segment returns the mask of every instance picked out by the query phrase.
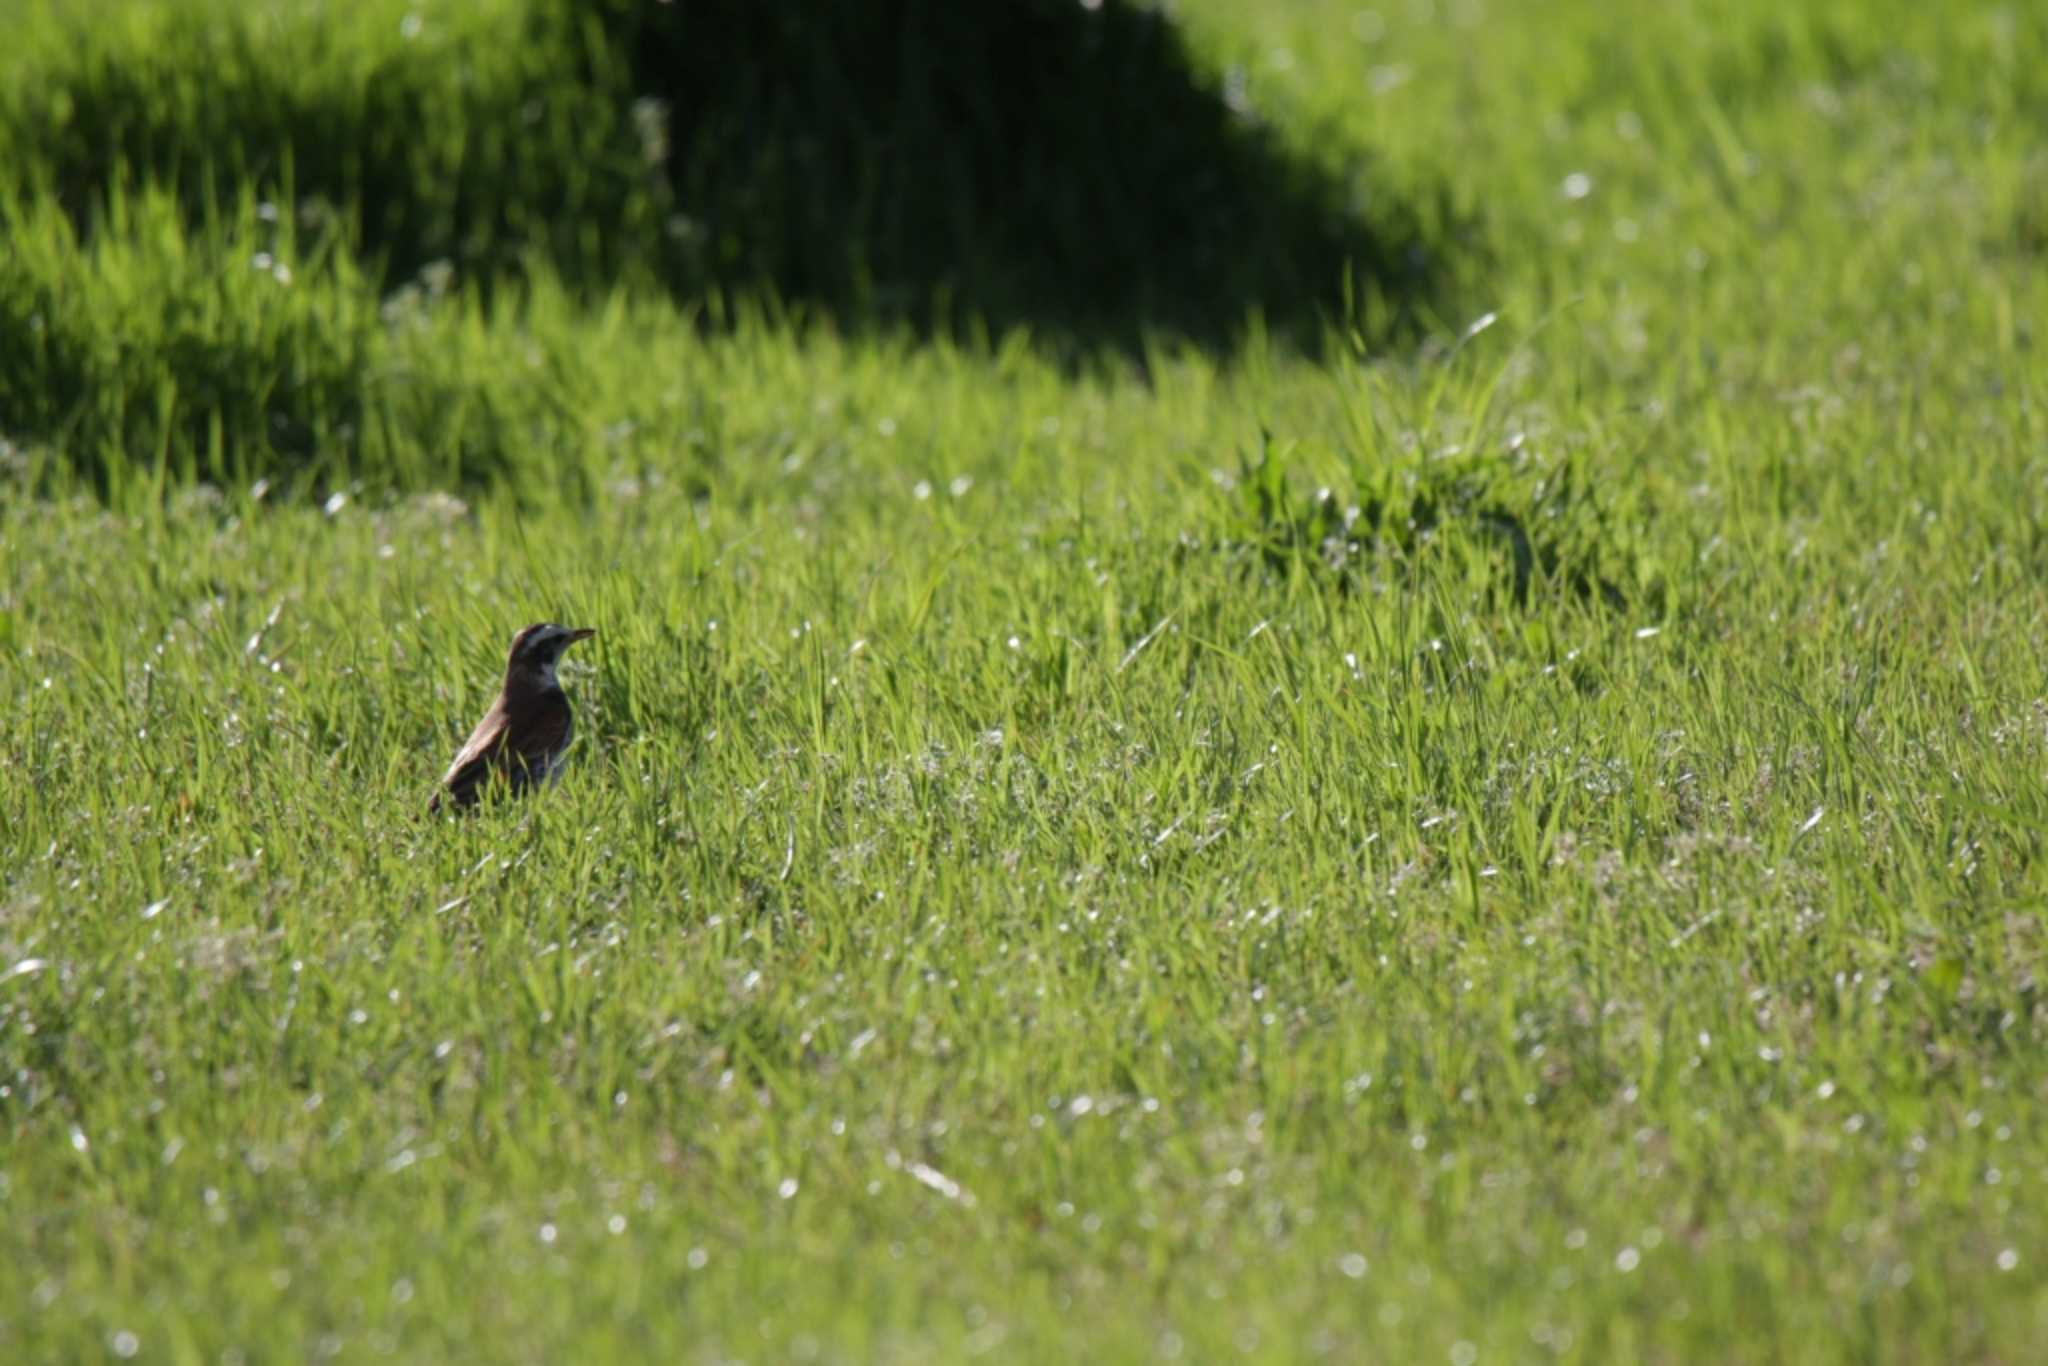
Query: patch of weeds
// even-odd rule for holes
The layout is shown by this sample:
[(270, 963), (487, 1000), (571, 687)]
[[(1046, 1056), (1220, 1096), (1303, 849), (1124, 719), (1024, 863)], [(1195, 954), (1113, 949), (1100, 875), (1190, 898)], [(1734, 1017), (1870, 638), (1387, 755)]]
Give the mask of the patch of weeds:
[(1395, 383), (1386, 369), (1371, 362), (1368, 338), (1354, 327), (1348, 357), (1338, 363), (1346, 420), (1333, 448), (1275, 436), (1263, 421), (1256, 456), (1244, 455), (1220, 513), (1223, 548), (1249, 550), (1269, 572), (1325, 578), (1346, 593), (1364, 583), (1376, 590), (1429, 583), (1493, 608), (1528, 609), (1540, 598), (1573, 600), (1660, 617), (1670, 612), (1673, 587), (1658, 519), (1641, 479), (1614, 479), (1596, 460), (1596, 449), (1568, 439), (1531, 438), (1545, 426), (1540, 409), (1497, 418), (1502, 387), (1527, 354), (1519, 344), (1490, 367), (1471, 367), (1472, 343), (1500, 320), (1489, 311), (1449, 343), (1426, 346), (1412, 383)]
[(1670, 606), (1670, 582), (1647, 536), (1648, 517), (1640, 490), (1601, 482), (1577, 453), (1541, 460), (1520, 437), (1474, 446), (1380, 442), (1339, 452), (1342, 479), (1304, 493), (1302, 473), (1331, 462), (1294, 440), (1278, 440), (1263, 430), (1256, 459), (1246, 456), (1223, 510), (1224, 542), (1253, 549), (1270, 571), (1328, 578), (1347, 592), (1374, 574), (1413, 580), (1427, 574), (1497, 606), (1527, 607), (1538, 593), (1559, 593), (1617, 610), (1631, 608), (1662, 615)]

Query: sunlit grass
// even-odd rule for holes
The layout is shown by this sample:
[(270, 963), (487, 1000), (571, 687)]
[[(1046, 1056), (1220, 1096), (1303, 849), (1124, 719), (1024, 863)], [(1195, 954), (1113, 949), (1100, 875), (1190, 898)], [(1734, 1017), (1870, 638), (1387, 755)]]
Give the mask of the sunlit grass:
[[(1387, 10), (1189, 5), (1195, 34), (1271, 117), (1327, 118), (1408, 169), (1433, 160), (1485, 225), (1488, 295), (1412, 352), (1156, 351), (1077, 367), (1019, 338), (952, 343), (847, 334), (750, 304), (705, 330), (685, 305), (629, 288), (594, 301), (552, 283), (370, 289), (346, 255), (294, 254), (289, 285), (249, 264), (265, 222), (252, 198), (197, 226), (137, 192), (132, 227), (81, 241), (34, 203), (0, 265), (9, 346), (33, 354), (25, 288), (65, 288), (83, 403), (68, 433), (7, 446), (0, 536), (0, 1345), (10, 1359), (584, 1358), (1779, 1359), (2023, 1360), (2048, 1324), (2041, 837), (2048, 818), (2040, 237), (2041, 34), (2013, 10), (1912, 24), (1883, 7), (1722, 7), (1696, 92), (1659, 109), (1595, 37), (1604, 9)], [(1569, 466), (1661, 592), (1586, 593), (1555, 572), (1512, 592), (1513, 554), (1472, 527), (1299, 546), (1246, 511), (1265, 432), (1294, 517), (1384, 468), (1409, 491), (1452, 469), (1535, 527), (1545, 481)], [(580, 734), (565, 780), (542, 799), (445, 822), (424, 814), (434, 780), (493, 689), (511, 631), (543, 617), (602, 630), (565, 668)], [(304, 458), (258, 478), (227, 439), (155, 441), (153, 394), (195, 334), (245, 347), (249, 417), (333, 361)], [(1622, 50), (1694, 41), (1699, 14), (1681, 5), (1635, 21)], [(1991, 61), (1987, 32), (2035, 58)]]

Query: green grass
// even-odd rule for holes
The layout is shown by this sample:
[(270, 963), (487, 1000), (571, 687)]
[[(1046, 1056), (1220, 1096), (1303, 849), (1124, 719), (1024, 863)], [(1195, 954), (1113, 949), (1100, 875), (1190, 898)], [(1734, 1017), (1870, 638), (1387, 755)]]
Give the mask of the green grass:
[[(0, 909), (0, 1353), (12, 1360), (962, 1360), (2028, 1360), (2048, 1328), (2044, 837), (2048, 824), (2048, 385), (2039, 320), (2048, 314), (2048, 31), (2026, 6), (1669, 4), (1618, 26), (1603, 5), (1231, 5), (1183, 4), (1191, 49), (1304, 157), (1371, 156), (1391, 185), (1439, 187), (1461, 260), (1419, 341), (1394, 343), (1362, 298), (1311, 355), (1263, 337), (1085, 355), (1020, 332), (900, 331), (762, 301), (575, 280), (537, 248), (517, 270), (380, 279), (359, 224), (265, 215), (262, 185), (109, 184), (89, 221), (23, 177), (0, 212)], [(512, 630), (542, 617), (601, 629), (566, 669), (581, 733), (566, 780), (541, 799), (450, 822), (424, 817), (434, 779), (488, 698)], [(14, 6), (26, 61), (67, 61), (48, 7)], [(367, 61), (395, 38), (378, 10), (343, 44)]]

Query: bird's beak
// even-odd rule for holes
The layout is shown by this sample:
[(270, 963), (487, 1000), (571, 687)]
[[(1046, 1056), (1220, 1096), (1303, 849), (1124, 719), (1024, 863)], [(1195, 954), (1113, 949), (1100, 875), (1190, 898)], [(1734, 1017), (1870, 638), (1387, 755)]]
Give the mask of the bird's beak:
[(593, 628), (578, 628), (570, 631), (567, 642), (572, 644), (595, 636), (598, 632)]

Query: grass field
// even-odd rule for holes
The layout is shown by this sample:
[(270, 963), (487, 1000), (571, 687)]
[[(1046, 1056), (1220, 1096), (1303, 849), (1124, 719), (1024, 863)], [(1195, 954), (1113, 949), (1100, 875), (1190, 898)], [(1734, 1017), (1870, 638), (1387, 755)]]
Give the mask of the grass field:
[[(0, 1356), (13, 1361), (1114, 1360), (2023, 1362), (2048, 1334), (2048, 536), (2048, 17), (2029, 5), (1667, 0), (1622, 19), (1604, 3), (1182, 1), (1173, 18), (1199, 80), (1285, 162), (1394, 235), (1410, 274), (1329, 281), (1319, 341), (1257, 305), (1257, 261), (1232, 266), (1233, 337), (1030, 306), (1034, 264), (989, 266), (988, 315), (789, 287), (804, 238), (751, 290), (636, 157), (653, 125), (591, 35), (547, 5), (0, 7)], [(540, 618), (600, 628), (565, 669), (581, 732), (566, 779), (541, 800), (429, 821), (433, 782), (492, 692), (512, 630)]]

